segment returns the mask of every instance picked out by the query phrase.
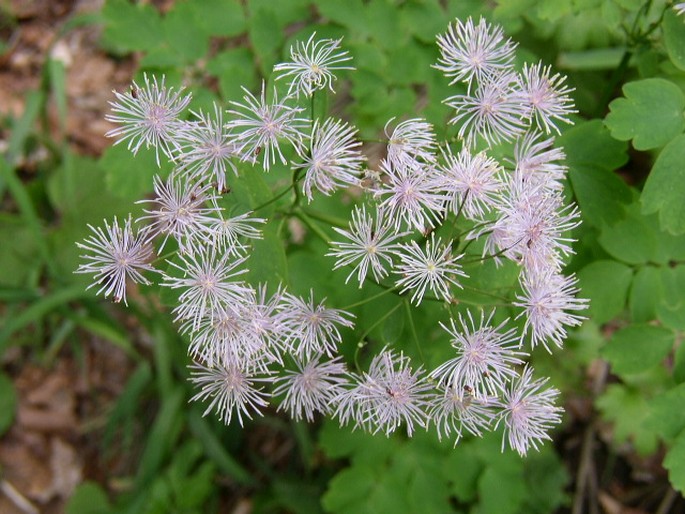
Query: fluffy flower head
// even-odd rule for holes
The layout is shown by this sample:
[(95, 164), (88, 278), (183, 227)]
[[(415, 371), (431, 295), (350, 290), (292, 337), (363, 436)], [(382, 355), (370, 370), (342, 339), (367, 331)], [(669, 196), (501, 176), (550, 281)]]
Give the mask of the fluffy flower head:
[(342, 39), (315, 39), (316, 33), (313, 33), (306, 43), (299, 42), (290, 48), (291, 62), (281, 63), (274, 66), (274, 72), (281, 72), (276, 79), (290, 77), (291, 81), (288, 93), (289, 95), (294, 91), (297, 96), (301, 95), (310, 96), (317, 90), (327, 88), (333, 93), (333, 83), (336, 78), (333, 72), (339, 70), (353, 70), (354, 67), (342, 65), (352, 59), (346, 51), (341, 51), (340, 46)]

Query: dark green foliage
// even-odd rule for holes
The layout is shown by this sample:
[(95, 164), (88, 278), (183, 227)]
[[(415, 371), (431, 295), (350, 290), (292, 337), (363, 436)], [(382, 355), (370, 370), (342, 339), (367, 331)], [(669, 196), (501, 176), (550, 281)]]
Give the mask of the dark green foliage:
[[(674, 488), (685, 492), (685, 293), (685, 78), (685, 21), (662, 1), (620, 0), (498, 0), (493, 7), (479, 0), (443, 2), (436, 0), (278, 0), (178, 0), (164, 16), (149, 2), (106, 0), (101, 16), (104, 24), (101, 46), (117, 57), (139, 52), (142, 73), (165, 74), (169, 84), (184, 84), (194, 95), (194, 109), (241, 100), (243, 87), (256, 93), (274, 64), (288, 57), (288, 46), (316, 31), (322, 37), (343, 37), (357, 71), (340, 73), (334, 96), (314, 107), (355, 123), (364, 139), (378, 139), (388, 119), (422, 116), (435, 125), (440, 139), (455, 133), (446, 123), (451, 111), (441, 101), (448, 96), (465, 93), (430, 66), (437, 61), (436, 37), (454, 17), (483, 16), (502, 24), (529, 62), (556, 63), (574, 87), (580, 114), (556, 142), (567, 155), (570, 189), (582, 212), (583, 226), (570, 267), (577, 271), (583, 298), (590, 298), (589, 323), (571, 335), (570, 351), (535, 358), (567, 397), (584, 394), (581, 369), (600, 356), (608, 362), (616, 379), (599, 394), (595, 407), (612, 424), (615, 443), (631, 443), (640, 454), (649, 454), (666, 444), (665, 465)], [(192, 393), (186, 382), (188, 358), (164, 308), (174, 303), (174, 293), (163, 292), (161, 309), (148, 300), (158, 291), (142, 288), (129, 313), (155, 343), (149, 355), (134, 345), (115, 314), (94, 302), (85, 277), (72, 274), (80, 259), (74, 243), (87, 236), (88, 226), (143, 207), (132, 204), (152, 192), (152, 176), (170, 172), (168, 162), (157, 168), (154, 150), (142, 148), (134, 159), (124, 144), (112, 146), (97, 160), (71, 154), (36, 124), (46, 116), (48, 98), (54, 98), (60, 123), (66, 121), (65, 68), (49, 59), (41, 90), (27, 92), (25, 112), (8, 122), (8, 148), (0, 164), (0, 189), (11, 208), (0, 215), (0, 304), (0, 347), (31, 345), (66, 322), (119, 346), (136, 360), (136, 367), (106, 422), (105, 450), (136, 453), (125, 492), (110, 496), (93, 482), (80, 485), (66, 507), (67, 514), (218, 512), (218, 496), (240, 494), (254, 499), (255, 512), (338, 513), (550, 513), (569, 503), (568, 473), (550, 443), (524, 460), (500, 447), (500, 434), (462, 441), (456, 447), (419, 432), (414, 438), (370, 436), (326, 422), (315, 441), (309, 440), (317, 428), (281, 426), (280, 417), (268, 416), (271, 431), (296, 448), (286, 469), (272, 469), (246, 441), (265, 426), (225, 427), (187, 403)], [(424, 306), (413, 313), (397, 295), (384, 295), (359, 307), (355, 304), (382, 291), (374, 285), (342, 284), (348, 270), (331, 270), (333, 262), (320, 239), (293, 236), (299, 226), (333, 236), (330, 226), (344, 226), (351, 208), (337, 197), (318, 199), (299, 212), (295, 229), (273, 213), (290, 205), (290, 195), (261, 209), (259, 215), (271, 218), (251, 255), (250, 281), (289, 284), (289, 291), (306, 296), (315, 284), (318, 296), (337, 306), (351, 305), (359, 327), (371, 327), (367, 332), (347, 330), (346, 360), (368, 362), (368, 344), (391, 345), (432, 365), (449, 358), (446, 336), (437, 323), (471, 305), (487, 308), (516, 288), (516, 266), (497, 267), (492, 260), (473, 264), (459, 305), (444, 313)], [(276, 166), (267, 177), (241, 163), (240, 178), (228, 177), (232, 193), (222, 206), (240, 213), (263, 205), (287, 184), (286, 170)], [(0, 374), (0, 433), (14, 421), (16, 394), (6, 374)], [(18, 162), (42, 141), (47, 141), (50, 159), (35, 175), (22, 175)], [(76, 349), (82, 340), (73, 328), (64, 338)], [(313, 214), (325, 213), (326, 224)]]

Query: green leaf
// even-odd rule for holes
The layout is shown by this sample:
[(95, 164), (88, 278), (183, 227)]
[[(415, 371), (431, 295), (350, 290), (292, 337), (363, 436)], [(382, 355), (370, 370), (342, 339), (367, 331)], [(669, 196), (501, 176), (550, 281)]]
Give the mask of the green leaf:
[(238, 100), (245, 94), (241, 88), (244, 87), (249, 90), (255, 90), (258, 84), (255, 66), (253, 56), (247, 48), (235, 48), (225, 50), (219, 53), (207, 63), (207, 71), (219, 78), (219, 88), (224, 99), (229, 100)]
[(616, 48), (595, 48), (573, 52), (562, 52), (557, 59), (557, 66), (561, 69), (567, 69), (575, 71), (588, 70), (606, 70), (615, 69), (620, 63), (625, 51), (624, 47)]
[(569, 500), (565, 491), (570, 482), (570, 478), (565, 466), (555, 451), (549, 446), (545, 446), (538, 452), (534, 452), (528, 455), (525, 460), (525, 475), (527, 491), (522, 511), (528, 514), (547, 514), (551, 512), (558, 512), (560, 507), (569, 505)]
[(134, 373), (130, 375), (114, 406), (109, 413), (103, 438), (103, 445), (108, 448), (116, 432), (118, 432), (118, 441), (124, 449), (129, 448), (133, 438), (134, 422), (137, 410), (140, 404), (140, 399), (145, 389), (152, 382), (152, 372), (147, 362), (141, 362), (138, 366)]
[(193, 435), (201, 444), (208, 459), (212, 460), (221, 471), (237, 482), (244, 485), (254, 485), (254, 480), (248, 471), (244, 469), (241, 465), (228, 451), (222, 444), (217, 436), (217, 432), (212, 429), (208, 420), (203, 417), (198, 409), (193, 408), (187, 415), (188, 419), (188, 425)]
[(666, 267), (660, 269), (661, 281), (661, 285), (663, 293), (662, 301), (657, 305), (657, 315), (659, 319), (665, 326), (678, 330), (685, 330), (685, 265), (680, 265), (674, 268)]
[(87, 292), (80, 286), (59, 289), (45, 294), (33, 302), (19, 314), (7, 320), (0, 330), (0, 355), (9, 344), (11, 335), (29, 325), (38, 321), (52, 311), (71, 302), (90, 296), (94, 293)]
[(239, 0), (194, 0), (190, 3), (197, 14), (196, 18), (207, 34), (215, 36), (236, 36), (246, 31), (247, 27), (242, 4)]
[(446, 14), (443, 9), (438, 0), (409, 0), (403, 4), (400, 14), (403, 24), (413, 35), (423, 42), (433, 46), (436, 35), (446, 30)]
[(355, 462), (363, 462), (373, 466), (383, 466), (384, 461), (398, 450), (398, 442), (395, 438), (377, 437), (358, 431), (352, 431), (347, 427), (341, 427), (332, 420), (327, 420), (319, 433), (319, 442), (325, 454), (331, 458), (352, 457)]
[(271, 12), (275, 15), (278, 22), (281, 27), (286, 27), (290, 24), (301, 22), (310, 16), (309, 4), (311, 0), (279, 0), (277, 3), (272, 0), (248, 0), (247, 5), (247, 9), (249, 13), (254, 13), (260, 10), (267, 10)]
[[(102, 165), (103, 161), (98, 162), (86, 157), (70, 155), (61, 166), (53, 170), (47, 182), (47, 188), (48, 196), (52, 205), (61, 215), (63, 225), (66, 217), (68, 223), (82, 227), (84, 235), (87, 231), (86, 223), (100, 224), (103, 218), (110, 218), (115, 215), (121, 216), (135, 210), (135, 206), (125, 204), (116, 193), (107, 191), (105, 186), (106, 170)], [(134, 158), (126, 151), (125, 156), (120, 157), (128, 164)], [(135, 173), (135, 167), (127, 166), (131, 173)], [(104, 164), (110, 164), (110, 160), (104, 160)], [(135, 196), (136, 201), (141, 197)], [(147, 190), (152, 189), (150, 184)]]
[(3, 373), (0, 373), (0, 435), (5, 433), (13, 423), (15, 417), (17, 405), (17, 394), (13, 384), (9, 377)]
[(685, 494), (685, 429), (678, 437), (673, 445), (666, 454), (663, 463), (664, 467), (669, 471), (669, 479), (674, 488), (681, 492), (681, 494)]
[(214, 16), (208, 11), (197, 11), (197, 0), (193, 2), (177, 2), (163, 19), (163, 26), (166, 42), (169, 47), (179, 59), (179, 64), (193, 64), (205, 56), (208, 50), (209, 34), (204, 29), (201, 19)]
[(328, 489), (321, 499), (322, 504), (327, 511), (338, 513), (360, 513), (371, 512), (365, 504), (368, 500), (373, 491), (374, 486), (377, 480), (372, 470), (368, 468), (360, 467), (362, 468), (351, 468), (345, 469), (338, 473), (329, 483)]
[(160, 158), (161, 167), (157, 166), (156, 158), (154, 149), (141, 147), (135, 156), (125, 147), (125, 143), (112, 146), (106, 150), (99, 162), (100, 169), (105, 169), (107, 190), (113, 195), (130, 203), (140, 199), (153, 190), (153, 177), (158, 174), (164, 178), (171, 170), (171, 166), (164, 158)]
[(257, 64), (258, 64), (263, 76), (269, 76), (278, 59), (277, 54), (277, 50), (283, 45), (284, 39), (282, 28), (277, 19), (276, 15), (270, 10), (262, 8), (253, 13), (249, 21), (249, 35), (251, 44), (257, 58)]
[(624, 206), (630, 201), (631, 197), (628, 187), (620, 177), (611, 171), (594, 166), (576, 166), (570, 168), (569, 174), (574, 193), (582, 212), (582, 217), (584, 221), (593, 226), (600, 227), (605, 224), (611, 224), (624, 217)]
[(422, 46), (417, 44), (409, 44), (411, 45), (391, 48), (388, 53), (388, 61), (393, 64), (387, 68), (387, 78), (392, 84), (403, 85), (408, 85), (413, 83), (422, 84), (427, 80), (427, 74), (435, 72), (431, 69), (431, 65), (436, 59), (431, 52), (426, 52)]
[(680, 344), (676, 350), (675, 353), (673, 368), (673, 378), (677, 384), (682, 384), (685, 380), (685, 344)]
[(597, 408), (602, 412), (603, 416), (614, 423), (614, 437), (617, 443), (623, 443), (631, 438), (638, 452), (644, 455), (651, 453), (658, 448), (658, 439), (657, 434), (647, 422), (650, 414), (650, 405), (642, 391), (632, 387), (612, 383), (596, 401)]
[[(327, 511), (337, 513), (369, 513), (392, 512), (398, 514), (412, 514), (418, 512), (429, 514), (439, 514), (450, 512), (449, 497), (448, 475), (441, 475), (446, 447), (438, 443), (432, 434), (417, 433), (411, 440), (400, 440), (396, 437), (387, 438), (366, 436), (366, 444), (355, 449), (351, 466), (339, 473), (330, 481), (328, 490), (321, 501)], [(391, 446), (391, 451), (383, 456), (377, 455), (374, 445), (379, 444), (387, 446), (389, 441)], [(371, 458), (367, 457), (369, 452), (375, 455)], [(349, 432), (348, 428), (341, 429)]]
[(611, 225), (602, 226), (598, 241), (601, 246), (613, 257), (623, 262), (631, 264), (642, 264), (653, 260), (657, 242), (657, 235), (648, 221), (639, 211), (640, 207), (635, 203), (628, 207), (625, 218)]
[(74, 492), (66, 504), (65, 509), (65, 514), (105, 514), (113, 512), (106, 493), (99, 485), (93, 482), (83, 482), (77, 486)]
[(33, 275), (40, 266), (40, 259), (38, 255), (38, 245), (33, 232), (19, 216), (2, 216), (0, 220), (0, 241), (12, 241), (12, 245), (5, 245), (0, 253), (0, 284), (6, 287), (10, 286), (17, 287), (25, 284), (28, 278)]
[(644, 266), (636, 272), (631, 286), (629, 298), (629, 304), (632, 320), (639, 323), (650, 321), (656, 319), (657, 315), (657, 307), (661, 302), (663, 294), (663, 289), (661, 281), (661, 270), (655, 267), (649, 266)]
[(541, 0), (537, 2), (536, 14), (539, 18), (550, 22), (554, 22), (572, 13), (572, 0)]
[(176, 442), (177, 431), (175, 427), (181, 419), (185, 399), (180, 386), (175, 386), (167, 395), (163, 396), (162, 404), (154, 422), (148, 429), (146, 442), (144, 451), (139, 464), (136, 480), (138, 486), (144, 488), (159, 472), (164, 460), (171, 454)]
[(583, 166), (599, 167), (606, 170), (615, 170), (628, 162), (627, 145), (614, 139), (600, 120), (591, 120), (579, 124), (567, 130), (556, 141), (556, 146), (563, 148), (567, 156), (566, 162), (570, 167)]
[(681, 16), (677, 15), (672, 9), (666, 9), (664, 15), (662, 27), (663, 27), (664, 43), (670, 59), (673, 64), (681, 70), (685, 70), (685, 25)]
[(368, 29), (366, 25), (366, 8), (362, 0), (347, 0), (343, 2), (339, 0), (319, 0), (316, 4), (317, 9), (321, 15), (335, 22), (347, 27), (352, 31), (362, 34), (368, 34)]
[(685, 135), (681, 134), (672, 140), (662, 151), (658, 157), (647, 179), (641, 196), (642, 212), (646, 214), (658, 212), (660, 225), (662, 229), (672, 234), (681, 234), (685, 232), (685, 204), (682, 193), (685, 189)]
[[(493, 466), (485, 469), (478, 482), (478, 489), (480, 496), (480, 512), (484, 514), (517, 514), (523, 503), (526, 494), (523, 478), (520, 473), (510, 473), (505, 470), (501, 470)], [(492, 493), (496, 490), (496, 494)]]
[(265, 226), (262, 230), (263, 238), (251, 241), (251, 246), (250, 255), (246, 265), (250, 270), (245, 276), (253, 284), (268, 283), (275, 287), (278, 284), (286, 284), (288, 281), (288, 272), (286, 256), (282, 238), (279, 233), (279, 227), (281, 220), (276, 219)]
[(607, 129), (600, 120), (592, 120), (578, 125), (566, 131), (557, 141), (557, 145), (563, 148), (567, 156), (570, 177), (574, 192), (582, 211), (583, 219), (593, 226), (600, 227), (604, 224), (611, 224), (624, 217), (624, 205), (632, 200), (632, 194), (623, 180), (612, 171), (627, 163), (627, 145), (612, 138)]
[(126, 0), (110, 0), (105, 3), (103, 10), (105, 25), (103, 36), (105, 44), (123, 52), (130, 51), (148, 51), (158, 46), (164, 39), (164, 31), (159, 13), (152, 4), (144, 3), (132, 3)]
[(396, 48), (398, 44), (403, 46), (407, 39), (407, 32), (401, 29), (399, 10), (390, 0), (371, 0), (366, 2), (364, 10), (366, 21), (366, 26), (370, 32), (373, 39), (379, 43), (384, 48), (391, 49)]
[(580, 296), (590, 300), (588, 315), (600, 324), (605, 323), (621, 313), (626, 303), (628, 289), (632, 280), (632, 271), (630, 267), (615, 261), (605, 260), (599, 260), (590, 264), (578, 272), (578, 279), (581, 291)]
[[(271, 501), (271, 497), (275, 498), (279, 505), (285, 511), (295, 514), (321, 514), (324, 512), (320, 502), (320, 498), (324, 491), (318, 482), (312, 481), (302, 481), (299, 476), (287, 477), (283, 476), (274, 479), (272, 490), (267, 492), (270, 498), (266, 501)], [(253, 512), (263, 512), (255, 503)]]
[(476, 499), (478, 490), (477, 489), (478, 478), (482, 473), (484, 468), (484, 464), (478, 456), (476, 448), (471, 444), (458, 444), (455, 448), (446, 455), (444, 461), (444, 475), (450, 477), (451, 491), (462, 503), (471, 502)]
[(649, 420), (650, 426), (656, 429), (660, 435), (666, 439), (674, 439), (685, 427), (685, 384), (681, 384), (653, 398), (651, 402), (651, 411)]
[(383, 342), (390, 345), (397, 343), (404, 331), (405, 325), (405, 312), (400, 308), (395, 309), (391, 315), (387, 317), (383, 324), (382, 335)]
[(633, 146), (638, 150), (646, 150), (663, 146), (682, 131), (685, 126), (685, 118), (682, 113), (685, 108), (685, 96), (679, 87), (670, 81), (659, 78), (650, 78), (625, 84), (623, 88), (624, 98), (617, 98), (609, 104), (610, 112), (606, 117), (605, 122), (614, 138), (622, 141), (633, 140)]
[(604, 347), (602, 354), (611, 364), (614, 372), (620, 375), (639, 373), (645, 371), (651, 367), (660, 364), (673, 347), (674, 341), (674, 332), (665, 328), (649, 325), (631, 325), (614, 333), (608, 345)]

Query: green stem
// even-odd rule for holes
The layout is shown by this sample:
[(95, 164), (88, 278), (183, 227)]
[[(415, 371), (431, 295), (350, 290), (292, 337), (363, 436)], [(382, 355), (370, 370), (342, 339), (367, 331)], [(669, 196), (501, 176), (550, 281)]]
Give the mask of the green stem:
[(365, 338), (378, 326), (383, 322), (399, 308), (403, 305), (403, 302), (398, 302), (398, 304), (396, 305), (382, 316), (368, 328), (364, 332), (360, 337), (357, 343), (357, 347), (354, 358), (355, 366), (358, 372), (360, 372), (360, 368), (358, 360), (358, 355), (360, 350), (366, 345)]
[(382, 284), (376, 284), (384, 288), (383, 291), (380, 292), (363, 300), (354, 303), (346, 306), (341, 309), (346, 310), (360, 306), (370, 302), (389, 293), (395, 292), (400, 287), (396, 286), (391, 288), (383, 286)]
[(347, 227), (347, 223), (345, 220), (315, 211), (307, 210), (301, 208), (302, 211), (312, 218), (336, 227), (343, 228)]
[(503, 249), (493, 254), (489, 254), (484, 256), (477, 259), (466, 260), (461, 263), (464, 265), (466, 265), (478, 262), (483, 262), (486, 260), (496, 258), (502, 255), (513, 248), (517, 246), (523, 239), (519, 239), (519, 240), (509, 247)]
[(277, 201), (284, 196), (289, 192), (297, 185), (294, 181), (286, 188), (275, 195), (274, 197), (253, 209), (253, 212), (256, 212), (268, 206)]
[(300, 208), (294, 208), (291, 212), (307, 226), (314, 233), (328, 245), (330, 246), (331, 242), (329, 237), (317, 223), (312, 219)]
[(404, 303), (405, 309), (409, 322), (410, 330), (414, 341), (417, 347), (419, 355), (424, 366), (426, 365), (425, 359), (422, 351), (412, 314), (410, 304), (406, 298), (403, 303)]
[(301, 197), (301, 193), (297, 186), (302, 174), (303, 168), (298, 168), (293, 171), (292, 182), (291, 187), (293, 188), (294, 194), (293, 200), (291, 204), (291, 208), (298, 207), (300, 202)]

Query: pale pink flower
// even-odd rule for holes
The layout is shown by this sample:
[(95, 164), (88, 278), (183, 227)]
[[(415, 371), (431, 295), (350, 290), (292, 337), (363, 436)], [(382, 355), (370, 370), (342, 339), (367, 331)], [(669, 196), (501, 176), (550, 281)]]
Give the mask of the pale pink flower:
[(253, 414), (262, 415), (261, 410), (268, 405), (268, 396), (259, 385), (272, 380), (268, 377), (257, 374), (254, 367), (250, 369), (243, 367), (239, 363), (218, 361), (211, 365), (195, 363), (190, 367), (191, 372), (190, 381), (201, 390), (192, 397), (190, 401), (210, 401), (203, 415), (206, 415), (213, 410), (227, 426), (236, 415), (242, 427), (244, 418), (252, 419)]
[(336, 78), (333, 72), (340, 70), (354, 70), (352, 66), (341, 65), (352, 59), (346, 51), (341, 51), (340, 46), (342, 39), (315, 39), (316, 33), (312, 33), (306, 43), (298, 42), (290, 48), (290, 54), (291, 62), (280, 63), (274, 66), (274, 72), (284, 72), (277, 75), (276, 80), (287, 77), (291, 78), (288, 95), (294, 91), (298, 97), (300, 93), (310, 97), (315, 91), (327, 88), (333, 93), (333, 83)]
[(526, 356), (525, 352), (518, 351), (519, 339), (514, 328), (505, 331), (506, 320), (495, 327), (491, 326), (494, 309), (486, 319), (485, 314), (481, 312), (480, 322), (477, 324), (468, 310), (468, 321), (459, 314), (459, 326), (456, 325), (454, 319), (450, 319), (450, 326), (439, 325), (451, 335), (451, 344), (457, 356), (447, 361), (431, 372), (430, 376), (456, 391), (466, 391), (481, 399), (496, 395), (498, 390), (516, 374), (515, 367), (524, 363), (522, 357)]
[(474, 155), (465, 147), (455, 157), (449, 149), (443, 153), (445, 163), (439, 167), (443, 189), (448, 199), (450, 208), (454, 214), (460, 213), (470, 220), (481, 219), (497, 205), (500, 191), (503, 185), (499, 177), (502, 171), (497, 161), (488, 157), (482, 151)]
[(354, 316), (345, 311), (324, 307), (325, 299), (316, 306), (312, 290), (308, 300), (287, 293), (283, 295), (280, 307), (280, 320), (293, 352), (298, 357), (306, 356), (308, 358), (317, 353), (324, 353), (332, 358), (337, 352), (337, 346), (343, 338), (337, 326), (352, 328), (355, 324), (347, 318)]
[(113, 114), (105, 115), (106, 120), (119, 124), (121, 126), (107, 132), (105, 136), (119, 138), (115, 144), (128, 140), (128, 149), (136, 154), (142, 145), (155, 147), (157, 163), (159, 166), (159, 149), (169, 158), (173, 158), (174, 153), (180, 149), (178, 137), (184, 124), (179, 118), (190, 102), (191, 94), (182, 95), (183, 87), (176, 92), (173, 88), (166, 88), (164, 76), (158, 84), (156, 76), (150, 81), (147, 75), (144, 75), (144, 86), (139, 86), (135, 81), (129, 91), (122, 93), (114, 91), (116, 102), (110, 102)]
[(391, 166), (397, 168), (417, 166), (417, 163), (429, 164), (436, 162), (436, 153), (437, 146), (435, 133), (432, 125), (424, 120), (419, 118), (406, 120), (397, 124), (393, 130), (389, 132), (389, 126), (395, 119), (391, 118), (385, 125), (384, 131), (388, 140), (387, 151), (387, 159)]
[(337, 188), (359, 184), (362, 166), (365, 158), (359, 150), (361, 142), (355, 139), (357, 130), (346, 123), (329, 118), (321, 125), (317, 119), (314, 124), (309, 147), (305, 152), (304, 148), (298, 150), (302, 161), (292, 167), (304, 170), (305, 176), (302, 185), (302, 190), (310, 202), (313, 198), (312, 190), (316, 189), (327, 196), (333, 193)]
[(93, 234), (85, 239), (82, 243), (75, 243), (79, 248), (89, 253), (79, 256), (87, 260), (86, 264), (81, 264), (75, 273), (94, 274), (94, 281), (88, 288), (99, 286), (97, 294), (104, 293), (105, 298), (112, 295), (115, 302), (123, 301), (127, 305), (126, 292), (126, 281), (130, 280), (135, 283), (150, 284), (141, 272), (148, 271), (156, 271), (150, 263), (154, 257), (152, 246), (149, 242), (148, 228), (134, 233), (130, 216), (121, 227), (118, 220), (115, 216), (111, 225), (104, 219), (105, 229), (88, 225)]
[(372, 433), (382, 432), (388, 436), (396, 430), (401, 424), (405, 425), (408, 436), (412, 436), (415, 428), (426, 428), (428, 421), (426, 410), (430, 403), (432, 386), (428, 383), (422, 367), (412, 371), (409, 358), (389, 350), (384, 350), (373, 358), (368, 372), (364, 373), (357, 384), (339, 397), (339, 403), (335, 414), (343, 425), (349, 420), (353, 420), (356, 426), (360, 426)]
[(541, 62), (533, 65), (524, 64), (520, 84), (523, 96), (531, 109), (531, 114), (540, 129), (548, 133), (554, 130), (559, 134), (560, 132), (555, 122), (572, 123), (568, 116), (576, 112), (573, 101), (569, 95), (574, 89), (565, 84), (566, 77), (558, 73), (551, 75), (551, 66), (543, 66)]
[(532, 347), (541, 344), (550, 352), (548, 342), (554, 343), (557, 347), (561, 348), (567, 335), (567, 327), (579, 326), (585, 318), (575, 313), (588, 308), (588, 300), (575, 297), (579, 292), (577, 285), (577, 280), (574, 275), (566, 277), (556, 272), (549, 271), (545, 273), (531, 275), (527, 273), (523, 274), (522, 282), (523, 294), (516, 296), (517, 301), (512, 304), (525, 310), (516, 317), (525, 316), (525, 324), (522, 339), (529, 333)]
[(179, 270), (184, 276), (178, 277), (164, 274), (164, 282), (160, 285), (174, 289), (184, 289), (179, 298), (179, 304), (174, 308), (175, 320), (191, 320), (190, 330), (197, 330), (202, 320), (207, 316), (211, 319), (224, 305), (242, 301), (245, 296), (252, 293), (252, 289), (241, 282), (233, 280), (248, 270), (237, 268), (244, 263), (246, 257), (234, 259), (229, 253), (218, 254), (216, 249), (210, 247), (187, 255), (179, 255), (180, 264), (173, 261), (168, 261), (172, 268)]
[(516, 75), (512, 72), (487, 78), (478, 84), (474, 92), (464, 95), (456, 95), (446, 99), (445, 103), (456, 110), (455, 116), (450, 120), (450, 124), (461, 124), (457, 135), (470, 147), (474, 146), (480, 136), (490, 145), (514, 140), (522, 134), (528, 126), (531, 108), (518, 87)]
[(438, 64), (434, 66), (448, 77), (452, 77), (451, 85), (461, 80), (470, 86), (473, 81), (479, 82), (500, 74), (512, 66), (516, 45), (509, 39), (504, 39), (503, 33), (500, 27), (489, 25), (482, 17), (476, 26), (470, 16), (465, 23), (459, 20), (449, 25), (447, 33), (437, 37), (437, 41), (441, 54)]
[(352, 218), (348, 231), (333, 226), (333, 229), (349, 241), (337, 242), (332, 242), (333, 249), (326, 255), (338, 258), (333, 269), (355, 264), (345, 282), (347, 283), (356, 272), (360, 287), (361, 287), (370, 269), (374, 279), (378, 282), (388, 274), (386, 267), (393, 267), (393, 256), (397, 255), (399, 251), (397, 240), (409, 233), (407, 232), (397, 232), (385, 214), (378, 210), (374, 216), (367, 214), (366, 207), (362, 205), (361, 207), (357, 206), (352, 213)]
[(524, 457), (532, 446), (536, 451), (543, 440), (552, 440), (548, 433), (553, 427), (561, 422), (561, 415), (563, 408), (553, 405), (560, 393), (555, 387), (542, 390), (548, 379), (542, 379), (532, 380), (532, 368), (526, 367), (521, 376), (507, 385), (502, 391), (499, 403), (502, 409), (497, 418), (497, 424), (504, 422), (504, 434), (502, 444), (503, 451), (506, 443)]
[(384, 211), (397, 229), (404, 223), (411, 228), (423, 231), (428, 227), (433, 227), (443, 214), (446, 197), (440, 190), (440, 180), (433, 169), (421, 167), (418, 163), (394, 168), (388, 161), (383, 160), (381, 164), (381, 171), (383, 172), (384, 182), (374, 190), (374, 195), (382, 199), (378, 208)]
[(307, 127), (308, 121), (297, 116), (302, 112), (301, 108), (290, 107), (278, 101), (275, 88), (272, 102), (266, 102), (266, 83), (262, 82), (261, 93), (259, 99), (245, 88), (244, 104), (233, 101), (229, 102), (237, 108), (227, 112), (235, 117), (228, 121), (226, 126), (234, 136), (235, 143), (239, 145), (243, 160), (256, 162), (259, 155), (263, 156), (263, 166), (265, 171), (269, 171), (271, 165), (275, 164), (277, 156), (282, 164), (288, 164), (279, 144), (284, 141), (296, 148), (300, 147), (305, 136), (303, 130)]
[(223, 192), (227, 189), (226, 178), (226, 172), (229, 168), (237, 177), (238, 173), (234, 160), (241, 157), (240, 149), (229, 132), (224, 126), (222, 109), (215, 104), (213, 117), (203, 112), (193, 113), (198, 119), (195, 123), (189, 124), (187, 129), (181, 134), (181, 142), (183, 150), (179, 157), (182, 168), (189, 176), (191, 180), (212, 181), (217, 191)]
[(212, 223), (214, 219), (212, 215), (218, 212), (216, 205), (217, 196), (213, 193), (210, 185), (191, 181), (173, 172), (165, 182), (158, 175), (154, 177), (154, 184), (155, 198), (150, 200), (142, 200), (136, 203), (151, 204), (152, 209), (144, 209), (146, 216), (141, 216), (137, 221), (150, 220), (151, 235), (164, 235), (160, 250), (164, 248), (169, 236), (173, 237), (178, 243), (181, 253), (192, 253), (207, 234), (206, 224)]
[(439, 387), (440, 394), (434, 395), (428, 414), (429, 420), (435, 425), (439, 439), (448, 438), (454, 433), (455, 438), (454, 446), (460, 441), (464, 431), (474, 436), (481, 437), (484, 432), (491, 429), (491, 424), (495, 414), (493, 408), (495, 403), (488, 399), (475, 397), (467, 391), (448, 386), (444, 388)]
[(297, 421), (306, 418), (308, 422), (313, 422), (315, 412), (330, 414), (335, 410), (337, 397), (344, 392), (344, 386), (348, 383), (346, 367), (339, 357), (329, 361), (322, 361), (323, 354), (317, 353), (305, 362), (295, 357), (296, 371), (286, 370), (284, 376), (279, 377), (274, 380), (274, 396), (286, 395), (278, 410), (285, 410)]
[(433, 232), (430, 239), (425, 242), (425, 249), (421, 248), (415, 241), (401, 245), (400, 262), (395, 268), (395, 272), (402, 277), (397, 282), (397, 286), (402, 287), (401, 293), (412, 291), (411, 301), (417, 305), (422, 302), (427, 288), (437, 296), (445, 301), (450, 302), (453, 298), (450, 288), (454, 286), (461, 288), (461, 284), (457, 281), (457, 277), (468, 277), (458, 262), (463, 255), (453, 255), (449, 244), (443, 245), (440, 238), (436, 239)]
[(564, 189), (562, 181), (566, 175), (567, 167), (561, 163), (566, 157), (562, 149), (553, 147), (554, 141), (553, 137), (545, 139), (543, 135), (535, 130), (526, 134), (523, 138), (517, 141), (514, 149), (515, 159), (515, 173), (519, 175), (520, 180), (530, 181), (535, 185), (539, 185), (544, 188), (558, 190)]

